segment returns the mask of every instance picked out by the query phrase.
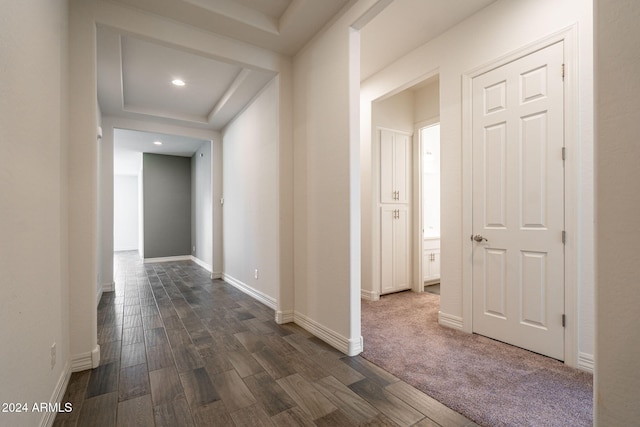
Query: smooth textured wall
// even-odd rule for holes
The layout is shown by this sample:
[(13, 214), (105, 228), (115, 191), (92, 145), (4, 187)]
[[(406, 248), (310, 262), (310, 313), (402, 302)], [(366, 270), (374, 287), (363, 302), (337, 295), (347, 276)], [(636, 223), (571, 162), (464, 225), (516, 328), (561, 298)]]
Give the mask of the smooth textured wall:
[[(268, 297), (275, 302), (278, 295), (278, 215), (277, 126), (277, 85), (272, 81), (256, 98), (250, 106), (223, 131), (223, 186), (224, 198), (223, 213), (224, 217), (223, 228), (224, 274)], [(257, 268), (259, 277), (254, 277)]]
[(634, 0), (596, 0), (597, 25), (595, 30), (596, 56), (596, 181), (596, 263), (597, 273), (596, 316), (597, 321), (596, 350), (596, 371), (594, 388), (595, 406), (594, 426), (625, 426), (638, 425), (640, 414), (638, 399), (640, 395), (640, 327), (640, 287), (638, 283), (638, 249), (640, 245), (640, 195), (637, 185), (640, 181), (640, 144), (637, 139), (640, 134), (640, 52), (640, 4)]
[(139, 228), (138, 206), (139, 202), (138, 183), (138, 175), (114, 175), (113, 205), (114, 209), (113, 226), (114, 233), (113, 240), (113, 245), (114, 251), (121, 251), (138, 250)]
[(183, 157), (143, 153), (144, 246), (144, 253), (145, 259), (163, 257), (191, 255), (191, 157)]
[[(56, 401), (70, 372), (69, 293), (68, 258), (67, 157), (68, 132), (67, 113), (67, 5), (65, 1), (34, 0), (26, 2), (3, 1), (0, 16), (0, 154), (0, 342), (0, 403), (28, 403), (29, 411), (19, 413), (0, 409), (0, 425), (20, 427), (44, 425), (45, 420), (52, 421), (53, 414), (31, 412), (33, 403)], [(84, 285), (95, 295), (95, 277)], [(50, 349), (55, 342), (56, 362), (51, 366)], [(95, 308), (95, 296), (90, 303)]]
[(191, 158), (191, 189), (192, 193), (191, 200), (192, 205), (191, 220), (191, 233), (192, 255), (194, 256), (209, 266), (213, 266), (213, 252), (212, 247), (213, 231), (212, 188), (212, 153), (210, 141), (205, 141), (197, 151)]

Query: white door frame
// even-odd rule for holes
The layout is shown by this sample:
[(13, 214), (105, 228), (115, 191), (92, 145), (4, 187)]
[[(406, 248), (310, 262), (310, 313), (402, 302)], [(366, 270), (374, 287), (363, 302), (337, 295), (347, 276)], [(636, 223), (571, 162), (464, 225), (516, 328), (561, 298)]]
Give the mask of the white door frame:
[(423, 178), (423, 166), (422, 151), (423, 141), (421, 140), (420, 129), (435, 125), (440, 123), (440, 114), (439, 116), (416, 123), (414, 127), (413, 142), (413, 199), (415, 202), (412, 207), (414, 218), (414, 230), (412, 233), (412, 244), (414, 249), (413, 260), (413, 283), (412, 290), (415, 292), (424, 292), (424, 282), (423, 275), (424, 267), (423, 262), (424, 240), (423, 234), (424, 222)]
[(467, 72), (462, 75), (462, 168), (463, 268), (462, 273), (463, 295), (462, 307), (463, 311), (462, 329), (470, 334), (473, 330), (472, 317), (473, 310), (472, 301), (473, 286), (472, 281), (472, 213), (472, 86), (473, 78), (491, 70), (555, 43), (562, 41), (564, 46), (564, 113), (565, 117), (564, 128), (565, 146), (568, 153), (565, 162), (565, 229), (567, 236), (565, 247), (565, 313), (567, 320), (564, 336), (564, 356), (565, 364), (576, 367), (578, 363), (578, 263), (579, 248), (578, 231), (579, 220), (578, 216), (579, 196), (579, 158), (578, 121), (577, 24), (565, 29)]

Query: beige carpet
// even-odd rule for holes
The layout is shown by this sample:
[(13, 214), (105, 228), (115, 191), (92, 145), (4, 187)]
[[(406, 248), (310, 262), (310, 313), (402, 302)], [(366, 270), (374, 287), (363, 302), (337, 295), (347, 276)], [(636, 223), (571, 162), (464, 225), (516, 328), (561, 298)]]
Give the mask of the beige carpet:
[(437, 320), (440, 296), (428, 293), (403, 292), (382, 297), (379, 302), (362, 301), (362, 332), (365, 347), (362, 356), (479, 424), (485, 426), (592, 426), (592, 375), (566, 366), (562, 362), (477, 335), (468, 334), (438, 325)]

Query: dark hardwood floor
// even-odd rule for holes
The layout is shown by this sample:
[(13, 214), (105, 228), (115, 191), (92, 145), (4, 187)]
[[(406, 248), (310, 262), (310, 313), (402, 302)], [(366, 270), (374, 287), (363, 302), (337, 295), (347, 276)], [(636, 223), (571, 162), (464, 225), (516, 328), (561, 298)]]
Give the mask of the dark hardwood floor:
[(356, 426), (474, 426), (472, 422), (360, 357), (347, 357), (294, 324), (276, 325), (272, 310), (220, 280), (211, 280), (208, 273), (192, 262), (178, 262), (143, 264), (135, 252), (116, 253), (116, 291), (103, 295), (98, 308), (98, 340), (101, 347), (101, 363), (96, 369), (72, 374), (63, 402), (72, 402), (73, 412), (57, 414), (54, 426)]

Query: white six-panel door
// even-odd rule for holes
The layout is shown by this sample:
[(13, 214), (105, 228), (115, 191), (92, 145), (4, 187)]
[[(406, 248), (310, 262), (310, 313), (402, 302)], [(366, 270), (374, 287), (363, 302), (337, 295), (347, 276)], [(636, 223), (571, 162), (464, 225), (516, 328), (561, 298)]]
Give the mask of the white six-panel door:
[(559, 42), (474, 78), (472, 95), (473, 145), (473, 293), (473, 331), (477, 333), (564, 361), (564, 249), (563, 240), (564, 218), (564, 180), (563, 147), (564, 143), (563, 44)]

